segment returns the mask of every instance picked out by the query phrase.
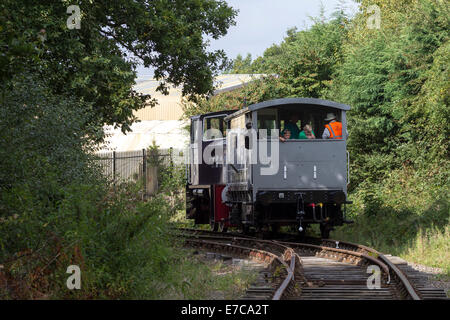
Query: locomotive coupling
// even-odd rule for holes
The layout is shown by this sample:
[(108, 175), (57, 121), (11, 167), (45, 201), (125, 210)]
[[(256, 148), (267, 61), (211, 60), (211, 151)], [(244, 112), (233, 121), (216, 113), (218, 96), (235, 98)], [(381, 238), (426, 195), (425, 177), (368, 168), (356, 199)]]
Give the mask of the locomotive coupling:
[(296, 193), (297, 197), (297, 220), (298, 220), (302, 219), (305, 214), (304, 207), (303, 193)]
[(301, 232), (305, 229), (302, 226), (302, 221), (305, 214), (304, 203), (303, 197), (303, 193), (296, 193), (297, 197), (297, 211), (296, 220), (299, 221), (299, 226), (298, 231)]

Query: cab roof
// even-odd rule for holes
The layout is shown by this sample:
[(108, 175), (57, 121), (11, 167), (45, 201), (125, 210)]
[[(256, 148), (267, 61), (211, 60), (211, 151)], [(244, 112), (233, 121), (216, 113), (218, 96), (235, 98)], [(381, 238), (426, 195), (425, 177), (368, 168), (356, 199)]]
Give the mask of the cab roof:
[(277, 106), (288, 105), (305, 105), (321, 107), (329, 107), (346, 111), (350, 110), (350, 106), (332, 101), (312, 98), (283, 98), (281, 99), (276, 99), (253, 104), (236, 112), (232, 114), (227, 117), (229, 119), (233, 118), (243, 113), (256, 111), (260, 109)]
[(228, 115), (236, 112), (236, 110), (221, 110), (223, 111), (219, 111), (207, 113), (199, 115), (192, 116), (190, 117), (192, 120), (203, 119), (203, 118), (213, 116), (226, 114)]

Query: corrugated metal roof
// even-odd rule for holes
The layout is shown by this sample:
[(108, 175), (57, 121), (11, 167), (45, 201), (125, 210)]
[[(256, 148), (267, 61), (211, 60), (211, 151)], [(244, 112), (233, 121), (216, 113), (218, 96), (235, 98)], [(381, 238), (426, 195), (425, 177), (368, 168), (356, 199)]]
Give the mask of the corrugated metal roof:
[[(141, 120), (180, 120), (183, 114), (181, 103), (182, 96), (181, 88), (173, 87), (169, 87), (169, 95), (164, 95), (156, 90), (160, 83), (160, 81), (146, 77), (143, 78), (138, 78), (134, 87), (137, 92), (144, 94), (149, 94), (152, 98), (156, 98), (158, 101), (158, 105), (154, 107), (147, 107), (135, 112), (134, 115)], [(263, 74), (225, 74), (217, 77), (214, 81), (214, 83), (217, 88), (215, 94), (236, 89), (247, 83), (264, 76)]]
[[(265, 74), (226, 74), (218, 76), (214, 80), (214, 84), (217, 90), (221, 90), (240, 85), (250, 82), (256, 79), (261, 78)], [(166, 96), (162, 94), (156, 90), (160, 83), (161, 82), (155, 79), (150, 79), (147, 77), (142, 78), (137, 78), (134, 88), (137, 92), (145, 94), (149, 94), (155, 98), (159, 98), (160, 96), (164, 97)], [(169, 96), (177, 96), (181, 97), (181, 87), (177, 87), (169, 86)]]
[(131, 129), (132, 131), (127, 133), (126, 135), (122, 133), (120, 129), (116, 129), (112, 126), (105, 126), (105, 131), (107, 135), (106, 142), (99, 152), (112, 151), (131, 151), (145, 149), (152, 145), (154, 140), (156, 145), (162, 148), (166, 148), (183, 149), (188, 146), (189, 138), (189, 134), (184, 128), (188, 123), (184, 121), (170, 120), (155, 120), (151, 121), (143, 121), (132, 124)]

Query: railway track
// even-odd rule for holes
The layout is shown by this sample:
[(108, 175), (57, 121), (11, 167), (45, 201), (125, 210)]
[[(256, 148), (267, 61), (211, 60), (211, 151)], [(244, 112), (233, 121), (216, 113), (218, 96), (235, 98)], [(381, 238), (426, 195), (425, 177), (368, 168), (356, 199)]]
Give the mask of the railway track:
[(425, 287), (417, 276), (409, 278), (407, 272), (398, 267), (386, 256), (369, 247), (351, 243), (325, 239), (307, 238), (300, 242), (292, 239), (264, 240), (238, 234), (217, 232), (185, 228), (174, 231), (185, 239), (186, 246), (237, 258), (249, 259), (258, 262), (264, 266), (259, 272), (256, 282), (250, 286), (243, 298), (247, 300), (256, 299), (269, 299), (278, 300), (282, 299), (299, 300), (361, 299), (366, 300), (378, 299), (401, 300), (446, 299), (444, 290)]

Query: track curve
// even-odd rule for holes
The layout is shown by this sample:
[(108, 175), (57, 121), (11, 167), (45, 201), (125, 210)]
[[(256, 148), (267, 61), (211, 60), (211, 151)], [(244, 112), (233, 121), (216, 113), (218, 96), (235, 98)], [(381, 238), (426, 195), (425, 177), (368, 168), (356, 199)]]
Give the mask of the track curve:
[[(263, 297), (276, 300), (283, 299), (383, 299), (406, 300), (422, 300), (421, 293), (401, 270), (384, 255), (369, 247), (348, 242), (327, 239), (307, 238), (301, 242), (288, 239), (274, 240), (264, 240), (249, 236), (233, 233), (224, 233), (194, 229), (182, 228), (173, 230), (176, 234), (185, 238), (185, 246), (226, 254), (234, 257), (252, 259), (266, 264), (266, 273), (271, 275), (272, 280), (269, 286), (252, 287), (244, 299), (261, 298), (260, 292), (264, 292)], [(381, 271), (378, 287), (370, 287), (368, 279), (372, 274), (368, 273), (369, 268)]]

